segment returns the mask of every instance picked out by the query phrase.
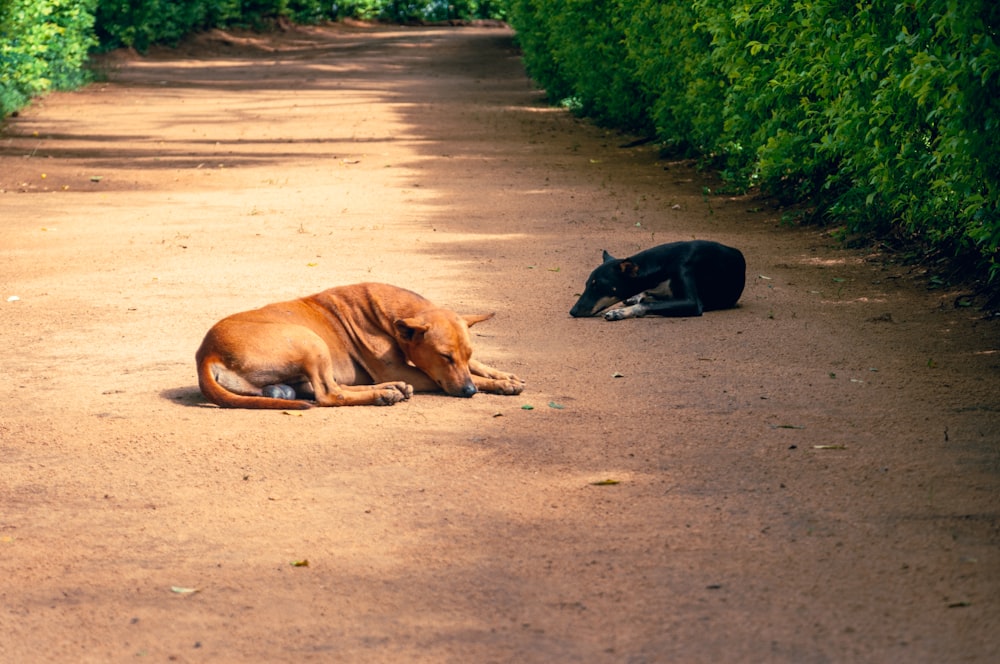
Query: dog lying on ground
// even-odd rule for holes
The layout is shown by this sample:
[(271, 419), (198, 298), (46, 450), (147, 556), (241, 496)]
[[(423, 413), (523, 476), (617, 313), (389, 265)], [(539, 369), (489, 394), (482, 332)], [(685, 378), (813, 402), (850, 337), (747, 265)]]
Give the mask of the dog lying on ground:
[(746, 261), (739, 250), (712, 241), (696, 240), (664, 244), (643, 251), (625, 259), (616, 259), (604, 250), (602, 264), (595, 269), (588, 278), (584, 292), (570, 311), (572, 317), (591, 317), (621, 301), (626, 306), (607, 310), (603, 316), (610, 321), (653, 315), (673, 317), (700, 316), (703, 312), (734, 307), (745, 288)]
[(494, 314), (463, 316), (436, 306), (415, 292), (385, 284), (367, 283), (332, 288), (317, 294), (229, 316), (212, 326), (196, 354), (199, 386), (206, 399), (222, 407), (269, 409), (305, 409), (312, 406), (391, 405), (410, 398), (414, 392), (443, 391), (450, 396), (471, 397), (479, 391), (513, 396), (522, 392), (524, 382), (515, 375), (497, 370), (472, 359), (469, 326), (492, 318)]

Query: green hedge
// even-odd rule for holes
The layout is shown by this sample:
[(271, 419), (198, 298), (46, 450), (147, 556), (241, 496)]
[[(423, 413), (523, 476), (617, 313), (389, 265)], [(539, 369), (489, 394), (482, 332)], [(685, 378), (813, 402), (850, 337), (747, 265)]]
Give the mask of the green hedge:
[(85, 82), (86, 76), (83, 66), (90, 48), (96, 44), (93, 34), (93, 7), (96, 0), (0, 0), (0, 118), (22, 107), (33, 97), (55, 89), (69, 89)]
[(419, 21), (433, 22), (451, 20), (502, 19), (506, 16), (506, 4), (505, 0), (364, 0), (335, 0), (329, 5), (332, 18), (353, 18), (365, 20), (378, 20), (403, 23)]
[(214, 27), (240, 27), (259, 28), (280, 17), (301, 23), (313, 23), (329, 17), (329, 3), (318, 0), (97, 0), (96, 29), (102, 48), (131, 47), (143, 51), (153, 44), (175, 44), (189, 33)]
[(527, 67), (532, 76), (545, 87), (550, 97), (581, 113), (604, 123), (637, 127), (649, 124), (647, 109), (651, 101), (635, 77), (627, 74), (628, 69), (621, 65), (628, 55), (622, 33), (624, 23), (629, 17), (619, 0), (509, 0), (510, 16), (519, 20), (517, 31)]
[(850, 232), (898, 233), (950, 251), (978, 254), (993, 277), (998, 273), (1000, 148), (1000, 4), (992, 0), (914, 0), (896, 3), (866, 3), (830, 0), (511, 0), (510, 19), (517, 31), (529, 72), (555, 100), (571, 99), (575, 107), (603, 122), (643, 132), (649, 125), (669, 148), (709, 159), (735, 187), (759, 186), (764, 193), (808, 205), (817, 217), (841, 224)]
[(214, 27), (231, 27), (260, 28), (280, 17), (302, 24), (342, 18), (403, 22), (485, 18), (501, 18), (505, 14), (500, 0), (424, 0), (418, 1), (394, 0), (97, 0), (97, 33), (103, 48), (127, 46), (142, 50), (155, 43), (174, 44), (191, 32)]

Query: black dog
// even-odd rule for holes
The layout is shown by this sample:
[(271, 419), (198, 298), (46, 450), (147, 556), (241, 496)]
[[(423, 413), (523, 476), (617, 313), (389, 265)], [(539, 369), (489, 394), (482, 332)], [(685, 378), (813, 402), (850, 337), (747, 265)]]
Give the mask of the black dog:
[(616, 259), (607, 252), (603, 252), (603, 263), (593, 271), (587, 281), (585, 290), (569, 313), (574, 317), (590, 317), (619, 302), (624, 302), (626, 306), (604, 312), (605, 320), (620, 320), (649, 314), (672, 317), (699, 316), (704, 312), (734, 307), (744, 289), (746, 266), (744, 257), (739, 250), (712, 241), (696, 240), (659, 245), (624, 259)]

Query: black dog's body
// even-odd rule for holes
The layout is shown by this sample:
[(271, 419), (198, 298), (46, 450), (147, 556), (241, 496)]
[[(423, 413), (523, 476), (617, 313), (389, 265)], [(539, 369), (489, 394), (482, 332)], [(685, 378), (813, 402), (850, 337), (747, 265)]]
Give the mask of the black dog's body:
[(575, 317), (590, 317), (619, 302), (624, 302), (626, 306), (604, 312), (605, 320), (619, 320), (650, 315), (674, 317), (700, 316), (702, 312), (734, 307), (745, 287), (746, 261), (739, 250), (712, 241), (696, 240), (664, 244), (643, 251), (625, 259), (617, 259), (604, 251), (604, 262), (593, 271), (587, 281), (585, 290), (569, 313)]

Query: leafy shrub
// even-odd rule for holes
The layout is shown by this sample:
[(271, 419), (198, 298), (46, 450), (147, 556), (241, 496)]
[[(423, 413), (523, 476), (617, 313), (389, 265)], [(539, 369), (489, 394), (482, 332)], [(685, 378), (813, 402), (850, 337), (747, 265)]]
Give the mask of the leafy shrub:
[(380, 20), (404, 23), (419, 21), (432, 21), (487, 19), (503, 19), (505, 15), (505, 0), (425, 0), (410, 2), (403, 0), (333, 0), (331, 18), (354, 18), (364, 20)]
[(85, 82), (86, 74), (83, 67), (89, 50), (94, 43), (92, 29), (94, 21), (93, 12), (94, 0), (0, 0), (0, 118), (25, 105), (32, 97), (54, 89), (69, 89)]
[(650, 127), (648, 108), (650, 101), (629, 68), (622, 65), (627, 57), (624, 35), (624, 14), (621, 0), (512, 0), (509, 9), (511, 17), (524, 17), (529, 11), (531, 17), (517, 25), (518, 39), (524, 52), (528, 70), (543, 86), (551, 99), (566, 103), (574, 110), (602, 122), (644, 130)]
[(850, 0), (511, 0), (509, 10), (529, 72), (553, 99), (578, 98), (580, 111), (627, 129), (649, 123), (667, 147), (709, 158), (735, 187), (760, 186), (763, 192), (812, 207), (817, 218), (833, 220), (854, 231), (901, 234), (946, 250), (977, 253), (993, 276), (1000, 273), (1000, 149), (1000, 43), (1000, 4), (990, 0), (863, 3)]
[(551, 25), (543, 21), (545, 0), (509, 0), (508, 9), (517, 34), (517, 41), (522, 51), (524, 63), (528, 74), (544, 89), (551, 100), (558, 101), (571, 95), (573, 90), (573, 79), (560, 69), (555, 57), (553, 44), (556, 37)]
[[(171, 2), (167, 0), (100, 0), (97, 7), (96, 18), (97, 35), (103, 48), (132, 47), (144, 52), (152, 43), (175, 43), (191, 31), (205, 27), (209, 24), (208, 9), (205, 2)], [(238, 0), (217, 3), (218, 10), (224, 12), (233, 5), (238, 4)]]
[(132, 47), (141, 51), (156, 43), (174, 44), (189, 33), (213, 27), (232, 27), (260, 28), (280, 17), (300, 23), (315, 23), (327, 19), (350, 18), (404, 22), (483, 18), (502, 18), (504, 10), (500, 0), (325, 0), (97, 0), (97, 33), (103, 48)]
[(97, 0), (97, 33), (102, 47), (107, 49), (126, 46), (142, 51), (154, 43), (175, 44), (190, 33), (214, 27), (236, 26), (258, 28), (279, 17), (285, 17), (301, 23), (314, 23), (329, 16), (327, 3), (314, 0)]
[(723, 79), (713, 70), (709, 57), (711, 53), (711, 36), (690, 2), (664, 2), (660, 0), (637, 0), (632, 11), (623, 16), (626, 57), (625, 64), (632, 71), (648, 100), (650, 120), (662, 142), (672, 151), (687, 155), (714, 155), (720, 148), (717, 142), (722, 135), (722, 110), (725, 88)]

